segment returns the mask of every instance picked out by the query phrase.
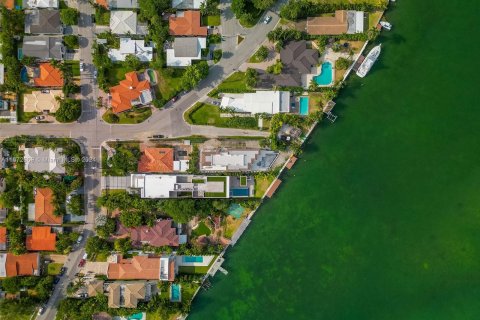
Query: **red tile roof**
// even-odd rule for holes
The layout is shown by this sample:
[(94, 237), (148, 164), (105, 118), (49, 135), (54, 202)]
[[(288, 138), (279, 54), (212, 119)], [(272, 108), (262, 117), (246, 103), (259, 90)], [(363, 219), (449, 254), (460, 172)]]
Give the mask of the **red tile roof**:
[(39, 67), (39, 77), (34, 79), (34, 85), (38, 87), (59, 87), (63, 86), (63, 77), (62, 72), (58, 69), (54, 67), (49, 63), (41, 63)]
[(32, 227), (32, 235), (28, 235), (26, 239), (26, 244), (27, 250), (34, 251), (54, 251), (56, 244), (56, 234), (51, 231), (51, 227), (47, 226), (39, 226), (35, 227)]
[(2, 245), (6, 244), (7, 240), (7, 228), (2, 226), (0, 226), (0, 245)]
[(139, 81), (138, 76), (136, 72), (130, 72), (125, 74), (126, 79), (121, 81), (120, 81), (119, 85), (110, 88), (112, 112), (116, 113), (120, 113), (128, 110), (132, 108), (132, 101), (137, 100), (141, 95), (142, 91), (150, 89), (150, 85), (148, 80)]
[(133, 280), (137, 279), (142, 280), (159, 280), (160, 276), (160, 257), (135, 256), (131, 259), (125, 259), (121, 258), (117, 263), (109, 263), (107, 275), (109, 279), (125, 279)]
[(62, 224), (63, 219), (62, 216), (58, 216), (54, 215), (53, 194), (52, 189), (48, 188), (36, 188), (35, 205), (35, 222), (41, 222), (45, 224), (58, 225)]
[(7, 9), (11, 9), (10, 10), (14, 8), (15, 4), (14, 5), (14, 0), (3, 0), (1, 1), (0, 2), (0, 3), (4, 5)]
[(207, 27), (201, 27), (201, 15), (200, 11), (183, 11), (183, 16), (178, 14), (174, 17), (173, 15), (169, 17), (169, 31), (170, 35), (181, 36), (207, 36), (208, 31)]
[(166, 173), (173, 172), (174, 152), (174, 148), (146, 148), (143, 152), (140, 158), (138, 165), (138, 172), (151, 172)]
[(39, 253), (29, 253), (21, 255), (16, 256), (12, 254), (8, 253), (6, 259), (5, 268), (7, 277), (20, 276), (38, 275), (39, 265)]
[(156, 223), (153, 227), (143, 226), (132, 228), (127, 228), (120, 224), (119, 225), (117, 233), (118, 236), (122, 236), (129, 235), (132, 241), (132, 245), (137, 247), (142, 245), (144, 243), (157, 247), (166, 246), (170, 246), (177, 247), (179, 244), (179, 237), (176, 233), (176, 229), (172, 227), (172, 220), (161, 220), (156, 222)]
[(108, 9), (108, 0), (98, 0), (94, 1), (100, 6), (104, 7), (104, 8)]

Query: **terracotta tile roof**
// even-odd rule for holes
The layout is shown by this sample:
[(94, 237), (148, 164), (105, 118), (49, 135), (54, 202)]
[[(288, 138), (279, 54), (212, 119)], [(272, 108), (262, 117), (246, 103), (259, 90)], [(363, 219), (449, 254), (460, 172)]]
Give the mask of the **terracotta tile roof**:
[(58, 225), (62, 224), (63, 220), (62, 216), (55, 216), (54, 213), (53, 197), (53, 193), (52, 189), (48, 188), (36, 188), (35, 205), (35, 222), (41, 222), (45, 224)]
[(98, 0), (94, 1), (100, 6), (104, 7), (104, 8), (108, 9), (108, 0)]
[(319, 17), (311, 17), (307, 18), (307, 33), (314, 35), (337, 35), (342, 34), (347, 32), (348, 28), (347, 11), (343, 10), (337, 10), (334, 17), (325, 17), (327, 16)]
[(21, 255), (16, 256), (12, 254), (8, 253), (6, 258), (6, 262), (5, 266), (6, 272), (7, 277), (17, 276), (21, 276), (38, 275), (39, 265), (39, 253), (29, 253)]
[(0, 226), (0, 243), (6, 243), (7, 228), (3, 226)]
[(153, 227), (143, 226), (132, 228), (127, 228), (120, 224), (119, 225), (117, 233), (118, 236), (129, 235), (132, 241), (132, 245), (138, 247), (142, 245), (142, 243), (147, 243), (152, 246), (158, 247), (165, 246), (170, 246), (177, 247), (179, 244), (179, 237), (176, 233), (176, 229), (172, 227), (172, 220), (161, 220), (156, 222), (156, 223)]
[(4, 8), (10, 9), (10, 10), (14, 8), (15, 4), (14, 5), (14, 0), (1, 0), (0, 3), (4, 5), (6, 7)]
[(140, 98), (142, 91), (150, 89), (150, 84), (148, 80), (139, 81), (138, 76), (136, 72), (130, 72), (125, 74), (126, 79), (120, 81), (119, 85), (110, 88), (112, 112), (119, 113), (131, 109), (133, 105), (132, 102)]
[(133, 280), (137, 279), (142, 280), (159, 280), (160, 274), (160, 257), (135, 256), (131, 259), (126, 259), (120, 258), (118, 263), (109, 263), (107, 275), (109, 279), (114, 279)]
[(174, 152), (174, 148), (145, 148), (140, 158), (138, 165), (138, 172), (144, 173), (147, 172), (166, 173), (173, 172)]
[(177, 36), (207, 36), (208, 31), (207, 27), (201, 27), (201, 15), (200, 11), (186, 11), (182, 12), (177, 12), (177, 16), (169, 16), (169, 34)]
[(39, 226), (35, 227), (32, 227), (32, 234), (26, 237), (26, 244), (27, 250), (32, 251), (54, 251), (56, 243), (56, 234), (52, 231), (50, 226)]
[(39, 77), (34, 79), (34, 85), (40, 87), (59, 87), (63, 86), (63, 77), (62, 72), (58, 69), (54, 67), (49, 63), (41, 63), (39, 67)]

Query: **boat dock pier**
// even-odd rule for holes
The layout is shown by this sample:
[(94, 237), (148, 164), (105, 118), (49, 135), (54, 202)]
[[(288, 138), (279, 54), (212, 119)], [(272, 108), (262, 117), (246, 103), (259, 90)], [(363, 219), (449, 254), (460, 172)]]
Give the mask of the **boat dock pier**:
[(211, 267), (207, 274), (208, 275), (214, 277), (217, 272), (218, 271), (219, 271), (226, 275), (228, 274), (228, 271), (225, 269), (221, 267), (221, 266), (225, 260), (222, 255), (222, 257), (218, 257), (217, 259)]

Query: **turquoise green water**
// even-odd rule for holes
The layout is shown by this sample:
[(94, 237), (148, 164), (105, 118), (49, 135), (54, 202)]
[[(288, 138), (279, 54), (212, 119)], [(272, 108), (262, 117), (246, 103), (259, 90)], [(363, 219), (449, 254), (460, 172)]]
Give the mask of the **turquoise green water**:
[(339, 117), (333, 126), (326, 123), (316, 131), (295, 167), (282, 178), (284, 182), (274, 198), (265, 203), (238, 244), (228, 252), (225, 267), (230, 273), (225, 277), (222, 273), (214, 279), (212, 289), (201, 294), (194, 302), (190, 319), (378, 319), (451, 320), (480, 319), (480, 140), (479, 136), (480, 102), (479, 78), (480, 32), (478, 21), (480, 1), (399, 1), (388, 16), (395, 29), (382, 35), (382, 56), (366, 79), (352, 78), (334, 108)]

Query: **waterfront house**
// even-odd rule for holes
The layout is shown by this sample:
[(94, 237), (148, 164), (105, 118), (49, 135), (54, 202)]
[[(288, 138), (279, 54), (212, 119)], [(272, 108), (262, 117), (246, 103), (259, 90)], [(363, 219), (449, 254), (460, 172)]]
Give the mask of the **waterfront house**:
[(107, 278), (113, 280), (151, 280), (174, 281), (177, 270), (175, 256), (173, 255), (159, 257), (157, 256), (135, 256), (130, 259), (125, 259), (120, 255), (116, 255), (114, 258), (114, 262), (108, 264)]
[(108, 296), (108, 308), (137, 308), (138, 301), (144, 300), (148, 300), (147, 289), (147, 282), (143, 281), (122, 282), (116, 281), (109, 284), (107, 288)]
[(265, 113), (269, 114), (284, 113), (290, 112), (291, 100), (290, 92), (286, 91), (258, 91), (253, 93), (231, 94), (227, 93), (223, 94), (220, 107), (233, 109), (235, 112), (250, 113), (250, 114)]
[(201, 36), (206, 37), (208, 33), (208, 28), (201, 26), (201, 13), (198, 11), (190, 11), (177, 11), (176, 14), (169, 17), (169, 31), (170, 35), (175, 36)]
[(52, 230), (50, 226), (35, 226), (31, 228), (32, 233), (26, 237), (26, 246), (27, 250), (32, 251), (55, 251), (56, 247), (56, 234)]
[(40, 257), (39, 253), (30, 253), (18, 255), (14, 255), (10, 253), (0, 253), (0, 278), (22, 276), (40, 276)]
[(134, 40), (130, 38), (120, 38), (120, 44), (119, 49), (111, 48), (108, 52), (109, 57), (113, 62), (124, 61), (128, 55), (133, 55), (137, 57), (141, 62), (148, 62), (152, 61), (153, 57), (153, 46), (146, 46), (144, 40)]
[(32, 10), (25, 10), (25, 34), (46, 34), (51, 35), (62, 34), (63, 30), (62, 25), (60, 19), (60, 11), (51, 9), (36, 9)]
[(325, 16), (311, 17), (307, 18), (307, 33), (311, 35), (330, 35), (351, 34), (364, 32), (364, 11), (338, 10), (331, 16)]
[(139, 79), (139, 75), (135, 72), (130, 72), (125, 75), (125, 80), (120, 81), (119, 85), (110, 88), (111, 102), (112, 111), (115, 113), (120, 113), (129, 110), (134, 106), (146, 106), (150, 104), (153, 99), (149, 80), (143, 79)]
[(202, 49), (206, 48), (206, 37), (178, 37), (174, 39), (173, 44), (167, 47), (166, 51), (167, 63), (166, 61), (167, 66), (178, 67), (183, 67), (190, 66), (194, 60), (201, 60), (202, 56)]
[(273, 150), (256, 149), (202, 149), (200, 152), (200, 170), (203, 171), (219, 172), (228, 171), (251, 171), (256, 172), (269, 170), (279, 154)]
[(48, 149), (41, 147), (36, 147), (32, 148), (25, 148), (24, 153), (24, 166), (25, 170), (29, 171), (38, 172), (47, 172), (59, 174), (65, 174), (65, 169), (63, 165), (65, 163), (66, 159), (62, 152), (63, 152), (62, 148)]

